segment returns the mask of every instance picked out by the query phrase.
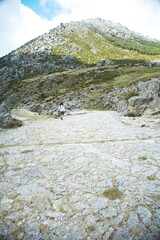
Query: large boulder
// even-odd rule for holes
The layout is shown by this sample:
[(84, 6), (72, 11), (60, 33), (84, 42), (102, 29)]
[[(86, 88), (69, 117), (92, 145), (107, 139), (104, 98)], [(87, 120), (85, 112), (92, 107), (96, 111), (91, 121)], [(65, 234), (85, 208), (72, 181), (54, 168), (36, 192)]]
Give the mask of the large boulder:
[(124, 99), (125, 100), (121, 100), (117, 102), (117, 111), (122, 113), (124, 116), (127, 115), (128, 111), (128, 101)]
[(7, 105), (4, 103), (3, 102), (0, 106), (0, 127), (3, 128), (13, 128), (17, 127), (22, 126), (22, 121), (16, 119), (12, 117), (8, 110)]
[(149, 101), (147, 98), (144, 98), (140, 96), (133, 96), (135, 97), (131, 97), (128, 101), (128, 107), (126, 115), (131, 116), (141, 116), (144, 112), (147, 107), (147, 105)]
[(128, 99), (127, 115), (130, 116), (139, 116), (146, 113), (149, 114), (159, 114), (160, 112), (160, 79), (155, 78), (151, 79), (151, 80), (143, 82), (138, 82), (137, 86), (137, 90), (138, 96), (135, 96)]

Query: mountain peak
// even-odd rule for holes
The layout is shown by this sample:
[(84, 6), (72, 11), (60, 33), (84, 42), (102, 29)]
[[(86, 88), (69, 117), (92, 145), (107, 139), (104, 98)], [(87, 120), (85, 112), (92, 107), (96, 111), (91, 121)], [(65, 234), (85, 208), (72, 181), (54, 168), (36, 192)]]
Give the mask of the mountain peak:
[[(90, 103), (95, 98), (90, 91), (94, 91), (97, 95), (97, 104), (101, 105), (102, 92), (107, 91), (109, 87), (122, 81), (122, 85), (131, 83), (139, 79), (144, 78), (144, 79), (159, 76), (159, 71), (155, 68), (159, 66), (160, 52), (160, 42), (153, 41), (131, 31), (118, 23), (97, 18), (67, 23), (62, 23), (57, 27), (52, 29), (48, 32), (34, 39), (7, 55), (0, 59), (0, 82), (1, 80), (0, 95), (1, 101), (7, 100), (10, 105), (18, 104), (23, 101), (24, 104), (27, 104), (43, 100), (48, 109), (47, 102), (51, 102), (59, 96), (70, 99), (73, 96), (77, 103), (82, 102), (86, 100), (81, 89), (86, 89), (86, 93)], [(79, 90), (79, 96), (75, 93)], [(153, 63), (153, 61), (158, 60), (158, 62)], [(154, 72), (152, 67), (155, 67)], [(81, 97), (84, 99), (81, 102)]]
[[(160, 59), (160, 42), (151, 40), (143, 36), (132, 31), (118, 23), (114, 23), (110, 21), (99, 18), (91, 18), (81, 21), (73, 21), (69, 23), (62, 23), (57, 27), (52, 29), (48, 32), (28, 42), (14, 51), (0, 59), (1, 71), (4, 79), (23, 79), (27, 77), (48, 72), (62, 71), (75, 69), (94, 64), (96, 65), (99, 61), (112, 60), (129, 59), (138, 60), (138, 59), (150, 61)], [(6, 66), (13, 69), (14, 75), (10, 69), (10, 74), (6, 71)]]
[[(99, 18), (89, 18), (81, 21), (72, 21), (68, 23), (62, 23), (57, 27), (52, 29), (48, 32), (34, 39), (33, 39), (17, 49), (11, 52), (10, 55), (19, 55), (31, 53), (42, 52), (47, 52), (54, 55), (54, 53), (61, 55), (69, 55), (78, 56), (77, 51), (84, 51), (81, 40), (85, 38), (86, 44), (95, 46), (96, 39), (100, 41), (106, 41), (106, 47), (108, 44), (116, 46), (124, 49), (137, 51), (140, 53), (145, 54), (145, 49), (147, 44), (153, 46), (151, 51), (149, 53), (156, 55), (160, 53), (157, 50), (157, 48), (153, 51), (152, 51), (156, 46), (160, 47), (160, 42), (149, 38), (142, 35), (142, 34), (131, 31), (126, 27), (118, 23), (113, 22)], [(140, 52), (138, 44), (142, 46)], [(82, 59), (84, 61), (90, 62), (90, 60)], [(110, 55), (106, 58), (110, 58), (112, 54), (108, 54)], [(128, 45), (135, 45), (132, 47)], [(113, 58), (117, 58), (115, 55)], [(97, 48), (97, 46), (94, 47)]]

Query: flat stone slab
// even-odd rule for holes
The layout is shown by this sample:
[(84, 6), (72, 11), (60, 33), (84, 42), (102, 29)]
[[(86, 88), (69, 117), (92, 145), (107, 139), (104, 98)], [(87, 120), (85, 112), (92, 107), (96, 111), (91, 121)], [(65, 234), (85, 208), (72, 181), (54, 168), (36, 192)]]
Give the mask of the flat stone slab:
[(0, 238), (9, 240), (18, 239), (45, 239), (76, 239), (84, 239), (88, 240), (99, 239), (126, 240), (135, 239), (140, 240), (144, 239), (157, 240), (160, 235), (160, 167), (160, 120), (157, 116), (132, 118), (124, 117), (115, 112), (105, 111), (83, 111), (71, 112), (63, 121), (46, 116), (31, 116), (29, 112), (19, 111), (25, 124), (20, 128), (0, 131), (0, 170), (1, 174), (0, 189)]

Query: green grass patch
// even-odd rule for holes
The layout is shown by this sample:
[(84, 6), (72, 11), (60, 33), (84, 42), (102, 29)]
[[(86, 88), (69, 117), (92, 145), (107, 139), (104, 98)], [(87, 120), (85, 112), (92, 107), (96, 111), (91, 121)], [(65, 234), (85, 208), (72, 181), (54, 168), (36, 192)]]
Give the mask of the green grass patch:
[(13, 169), (15, 171), (19, 171), (23, 168), (18, 167)]
[(87, 231), (91, 232), (95, 231), (95, 226), (91, 226), (93, 225), (87, 227)]
[(147, 176), (147, 179), (153, 181), (151, 180), (155, 180), (156, 179), (154, 175), (149, 175), (151, 176)]
[(39, 81), (42, 77), (42, 75), (38, 75), (38, 76), (33, 77), (22, 80), (22, 82), (27, 83), (31, 83), (35, 81)]
[(42, 232), (42, 233), (47, 231), (47, 226), (43, 224), (41, 224), (37, 227), (39, 227), (40, 232)]
[(120, 199), (122, 199), (124, 196), (120, 190), (119, 191), (118, 187), (112, 187), (114, 188), (110, 188), (106, 190), (103, 192), (103, 196), (111, 200)]
[(124, 99), (127, 100), (132, 97), (134, 96), (138, 96), (138, 93), (136, 91), (132, 90), (124, 94)]
[(140, 156), (138, 159), (141, 161), (143, 161), (147, 160), (147, 157), (145, 156)]
[(66, 212), (62, 206), (59, 210), (60, 212), (65, 213), (66, 213)]
[(126, 67), (128, 68), (123, 68), (122, 72), (118, 76), (114, 78), (114, 82), (115, 87), (117, 87), (121, 88), (129, 86), (131, 84), (135, 83), (139, 81), (146, 81), (151, 79), (152, 78), (159, 78), (160, 76), (160, 69), (156, 68), (146, 68), (148, 67), (134, 68), (136, 67), (132, 68), (133, 69)]
[(4, 144), (0, 144), (0, 148), (4, 148), (6, 146)]
[(53, 118), (53, 116), (49, 115), (40, 115), (36, 114), (38, 115), (24, 115), (23, 117), (27, 119), (25, 120), (34, 121), (43, 120), (51, 118)]
[(24, 154), (33, 152), (33, 150), (32, 150), (25, 150), (20, 153)]

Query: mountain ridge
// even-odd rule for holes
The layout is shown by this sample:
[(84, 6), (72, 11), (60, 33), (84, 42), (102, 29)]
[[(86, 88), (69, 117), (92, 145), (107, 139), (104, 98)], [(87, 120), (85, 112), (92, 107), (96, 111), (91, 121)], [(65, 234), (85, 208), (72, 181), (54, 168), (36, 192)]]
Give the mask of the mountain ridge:
[(40, 104), (45, 106), (44, 109), (55, 108), (52, 103), (62, 100), (71, 99), (76, 102), (75, 106), (92, 106), (96, 95), (98, 100), (93, 105), (97, 107), (104, 106), (101, 101), (103, 94), (116, 86), (122, 81), (120, 85), (125, 87), (134, 82), (140, 79), (144, 81), (149, 80), (152, 78), (159, 77), (160, 55), (160, 42), (149, 39), (128, 29), (119, 24), (113, 23), (109, 21), (101, 19), (88, 19), (88, 20), (66, 23), (62, 23), (56, 28), (51, 29), (50, 31), (30, 41), (14, 51), (0, 59), (0, 73), (1, 83), (0, 92), (1, 102), (5, 101), (12, 108), (21, 104), (26, 105)]
[[(44, 50), (43, 46), (37, 44), (37, 41), (42, 40), (42, 41), (46, 38), (52, 38), (56, 36), (58, 34), (67, 33), (71, 34), (73, 32), (78, 28), (83, 27), (83, 31), (86, 27), (86, 31), (89, 30), (93, 30), (105, 33), (107, 35), (105, 36), (115, 37), (122, 38), (127, 39), (148, 41), (154, 44), (158, 44), (158, 48), (160, 45), (160, 41), (156, 39), (152, 39), (137, 32), (132, 31), (130, 30), (126, 27), (118, 23), (115, 23), (108, 20), (104, 20), (100, 18), (88, 18), (88, 19), (80, 21), (72, 21), (68, 23), (62, 23), (58, 26), (55, 28), (50, 29), (49, 32), (43, 34), (27, 42), (18, 48), (14, 50), (8, 54), (2, 57), (3, 58), (6, 56), (11, 55), (17, 53), (23, 52), (23, 49), (29, 45), (30, 45), (34, 43), (38, 45), (34, 48), (36, 49), (30, 49), (37, 51), (37, 50), (42, 51)], [(44, 47), (51, 49), (51, 42), (47, 41), (48, 45)], [(55, 36), (53, 35), (55, 32)]]

